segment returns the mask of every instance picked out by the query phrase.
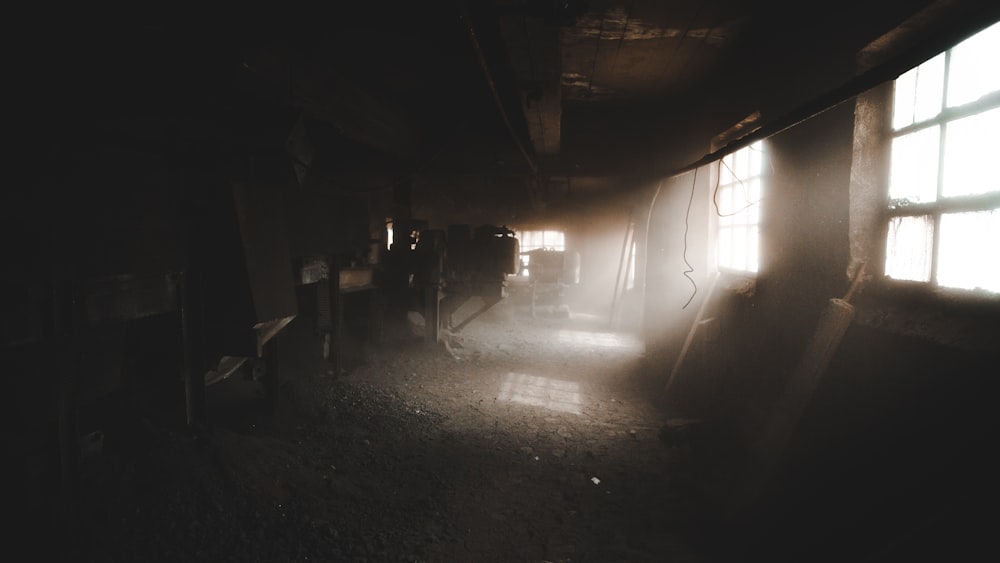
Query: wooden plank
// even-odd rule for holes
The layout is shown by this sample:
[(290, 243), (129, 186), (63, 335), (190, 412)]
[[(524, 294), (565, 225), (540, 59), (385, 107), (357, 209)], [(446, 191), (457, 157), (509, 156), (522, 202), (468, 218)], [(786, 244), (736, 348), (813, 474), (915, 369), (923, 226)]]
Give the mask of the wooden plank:
[(863, 263), (856, 274), (851, 286), (843, 299), (831, 298), (821, 314), (817, 328), (777, 402), (765, 426), (751, 452), (750, 464), (743, 488), (732, 497), (733, 501), (729, 508), (730, 516), (742, 514), (761, 498), (770, 478), (792, 438), (801, 417), (810, 403), (831, 359), (839, 347), (841, 341), (854, 316), (854, 308), (848, 301), (857, 290), (864, 276), (865, 265)]
[(665, 401), (668, 396), (671, 389), (677, 379), (677, 376), (683, 364), (694, 338), (698, 328), (703, 318), (709, 302), (713, 297), (720, 273), (716, 272), (709, 286), (707, 293), (703, 299), (693, 323), (686, 337), (685, 341), (665, 384), (661, 393), (660, 398), (661, 402)]

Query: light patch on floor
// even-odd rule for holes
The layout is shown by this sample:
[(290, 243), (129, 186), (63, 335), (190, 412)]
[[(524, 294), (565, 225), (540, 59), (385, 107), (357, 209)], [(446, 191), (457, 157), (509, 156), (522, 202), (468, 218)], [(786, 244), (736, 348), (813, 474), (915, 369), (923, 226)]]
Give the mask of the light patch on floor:
[(551, 410), (576, 414), (581, 414), (581, 396), (579, 390), (579, 385), (575, 382), (560, 380), (511, 372), (507, 374), (502, 385), (498, 400), (518, 403), (545, 408)]
[(633, 337), (614, 333), (565, 330), (559, 330), (556, 335), (558, 342), (577, 346), (592, 347), (614, 348), (619, 349), (637, 349), (639, 345), (638, 341)]

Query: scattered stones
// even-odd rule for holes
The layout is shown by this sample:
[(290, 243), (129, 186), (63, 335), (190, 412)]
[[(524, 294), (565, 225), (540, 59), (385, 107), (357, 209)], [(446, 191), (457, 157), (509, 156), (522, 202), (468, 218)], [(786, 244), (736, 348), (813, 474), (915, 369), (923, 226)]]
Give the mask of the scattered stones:
[[(678, 514), (666, 492), (671, 481), (663, 476), (668, 449), (656, 440), (639, 440), (638, 429), (659, 428), (656, 409), (641, 410), (643, 390), (614, 388), (613, 409), (584, 409), (585, 414), (558, 412), (533, 404), (499, 399), (504, 376), (512, 371), (579, 380), (581, 402), (610, 404), (607, 371), (621, 368), (631, 351), (584, 356), (556, 346), (542, 325), (470, 324), (462, 342), (462, 356), (477, 359), (458, 366), (445, 350), (416, 344), (385, 348), (349, 377), (326, 382), (310, 398), (320, 405), (314, 417), (291, 412), (246, 434), (219, 428), (200, 444), (194, 440), (158, 441), (136, 465), (134, 480), (146, 488), (123, 502), (128, 511), (93, 518), (94, 560), (181, 561), (577, 561), (584, 552), (593, 561), (613, 561), (614, 548), (665, 533), (659, 526), (642, 526), (643, 522), (660, 522), (663, 510)], [(661, 560), (679, 560), (684, 546), (670, 545), (658, 554)], [(502, 353), (486, 343), (502, 343)]]

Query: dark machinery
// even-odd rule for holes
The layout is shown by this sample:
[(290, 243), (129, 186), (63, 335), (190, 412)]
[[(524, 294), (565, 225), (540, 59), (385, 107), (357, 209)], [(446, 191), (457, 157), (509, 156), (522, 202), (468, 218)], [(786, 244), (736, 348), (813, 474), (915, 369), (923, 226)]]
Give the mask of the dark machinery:
[[(269, 408), (277, 403), (276, 337), (298, 313), (285, 228), (280, 181), (258, 172), (249, 178), (235, 165), (224, 166), (189, 155), (179, 156), (96, 142), (83, 149), (62, 154), (43, 184), (50, 188), (21, 205), (22, 222), (44, 237), (17, 231), (3, 238), (17, 267), (0, 275), (2, 351), (11, 391), (4, 425), (17, 440), (5, 453), (4, 464), (25, 487), (12, 504), (34, 521), (73, 525), (78, 506), (100, 502), (86, 483), (114, 457), (136, 446), (144, 421), (194, 428), (206, 421), (206, 388), (248, 363), (269, 368), (258, 372)], [(50, 205), (44, 195), (62, 198), (59, 205)]]
[(551, 306), (559, 310), (565, 310), (564, 296), (566, 287), (579, 283), (580, 275), (580, 258), (579, 253), (572, 251), (537, 249), (523, 253), (529, 257), (529, 279), (531, 292), (530, 305), (531, 314), (534, 318), (536, 311), (536, 305), (541, 304)]
[(298, 313), (284, 214), (284, 200), (280, 183), (254, 182), (218, 182), (213, 191), (215, 197), (201, 199), (202, 211), (198, 225), (198, 246), (192, 249), (192, 273), (189, 316), (197, 315), (198, 323), (188, 322), (192, 334), (186, 343), (195, 349), (189, 370), (188, 400), (189, 424), (203, 416), (204, 386), (217, 383), (244, 367), (256, 368), (245, 371), (263, 384), (268, 408), (273, 410), (277, 405), (279, 384), (275, 339)]
[[(482, 225), (474, 229), (467, 225), (450, 225), (447, 230), (427, 229), (425, 221), (411, 221), (404, 225), (397, 226), (398, 231), (410, 235), (392, 246), (388, 254), (386, 288), (394, 301), (408, 311), (415, 310), (423, 314), (426, 328), (425, 339), (432, 342), (440, 342), (442, 329), (454, 334), (506, 297), (506, 276), (517, 272), (519, 249), (519, 243), (512, 230), (502, 226)], [(459, 320), (454, 316), (461, 307), (475, 298), (482, 300), (480, 306)]]
[(289, 190), (287, 197), (287, 226), (301, 320), (307, 322), (316, 333), (322, 357), (328, 364), (328, 373), (339, 374), (347, 372), (360, 361), (360, 343), (377, 340), (380, 329), (380, 302), (377, 288), (381, 241), (371, 239), (376, 227), (370, 225), (369, 202), (365, 198), (347, 196), (307, 184), (300, 189)]
[[(278, 341), (292, 342), (291, 331), (305, 325), (292, 321), (315, 313), (320, 328), (335, 333), (339, 319), (375, 328), (379, 316), (361, 307), (378, 283), (376, 261), (356, 259), (370, 244), (375, 225), (391, 212), (380, 208), (379, 190), (345, 190), (323, 173), (324, 148), (337, 155), (373, 153), (331, 131), (316, 148), (309, 145), (299, 109), (276, 103), (266, 87), (218, 71), (238, 66), (226, 56), (203, 59), (213, 69), (193, 82), (189, 98), (173, 72), (163, 72), (155, 62), (108, 82), (109, 93), (140, 84), (150, 98), (133, 98), (121, 112), (110, 109), (130, 96), (106, 96), (109, 105), (79, 113), (66, 106), (23, 120), (24, 180), (4, 192), (0, 209), (0, 242), (6, 266), (0, 270), (0, 352), (7, 389), (0, 427), (4, 441), (0, 463), (12, 491), (4, 505), (29, 529), (70, 531), (79, 523), (77, 506), (100, 504), (99, 489), (88, 486), (88, 479), (109, 475), (111, 460), (140, 448), (146, 428), (171, 427), (197, 432), (223, 418), (213, 399), (236, 387), (253, 390), (251, 411), (261, 403), (272, 413), (279, 402)], [(107, 59), (107, 70), (132, 65)], [(393, 158), (376, 155), (378, 161), (392, 168)], [(350, 193), (338, 199), (321, 195), (327, 192)], [(170, 58), (184, 56), (163, 44)], [(328, 360), (342, 355), (328, 349)], [(324, 339), (334, 349), (338, 338)]]

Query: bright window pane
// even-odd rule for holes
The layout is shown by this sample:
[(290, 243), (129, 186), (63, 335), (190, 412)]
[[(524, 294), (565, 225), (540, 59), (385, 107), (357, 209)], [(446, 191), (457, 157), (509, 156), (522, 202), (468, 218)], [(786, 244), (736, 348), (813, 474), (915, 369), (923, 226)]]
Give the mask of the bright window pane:
[(885, 275), (894, 279), (930, 282), (933, 241), (933, 219), (929, 216), (919, 216), (917, 217), (894, 217), (889, 221), (886, 252)]
[[(949, 199), (1000, 192), (996, 136), (1000, 128), (1000, 110), (996, 104), (975, 106), (1000, 92), (1000, 22), (995, 24), (899, 77), (895, 82), (893, 124), (897, 130), (918, 123), (924, 127), (892, 141), (889, 184), (890, 212), (897, 213), (907, 202), (928, 204), (934, 215), (891, 218), (888, 226), (885, 272), (891, 278), (927, 282), (948, 288), (981, 289), (1000, 293), (1000, 260), (994, 248), (1000, 237), (1000, 209), (983, 209), (947, 214)], [(948, 107), (961, 107), (965, 116), (955, 119), (952, 114), (942, 112), (941, 104), (946, 95)], [(965, 200), (964, 204), (973, 204), (978, 200)], [(980, 111), (973, 116), (968, 111)]]
[(936, 200), (938, 163), (938, 150), (940, 138), (939, 126), (935, 126), (893, 139), (892, 145), (889, 195), (890, 199), (906, 199), (912, 202), (931, 202)]
[(737, 195), (738, 185), (733, 185), (726, 188), (726, 208), (728, 210), (724, 212), (726, 216), (724, 217), (726, 224), (733, 225), (737, 220), (737, 214), (738, 210), (737, 203)]
[(761, 182), (759, 177), (743, 182), (720, 188), (715, 197), (718, 204), (718, 209), (720, 214), (719, 225), (730, 225), (735, 224), (744, 225), (757, 223), (759, 215), (759, 204), (761, 196)]
[(1000, 239), (1000, 213), (996, 210), (943, 215), (941, 221), (939, 247), (939, 260), (937, 277), (939, 285), (956, 288), (971, 289), (981, 288), (994, 292), (1000, 292), (1000, 258), (995, 245)]
[(749, 175), (752, 177), (761, 175), (762, 169), (761, 171), (762, 162), (762, 143), (759, 141), (749, 146), (751, 153)]
[(733, 195), (736, 190), (733, 186), (728, 186), (719, 189), (717, 200), (720, 216), (720, 224), (732, 224), (732, 215), (736, 210), (733, 201)]
[(904, 73), (895, 80), (893, 115), (893, 128), (898, 129), (934, 117), (941, 111), (943, 94), (945, 57), (943, 53)]
[(749, 169), (748, 150), (744, 149), (735, 153), (734, 156), (735, 162), (734, 171), (737, 177), (745, 181), (749, 176)]
[(737, 198), (733, 205), (741, 211), (734, 217), (735, 223), (742, 225), (755, 225), (759, 222), (760, 198), (760, 179), (756, 178), (745, 183), (737, 192)]
[(565, 250), (565, 235), (562, 231), (549, 230), (545, 231), (520, 231), (517, 235), (521, 252), (525, 252), (538, 249), (561, 250)]
[(749, 187), (749, 202), (756, 202), (760, 201), (761, 197), (761, 181), (759, 178), (755, 178), (748, 183)]
[(1000, 75), (997, 58), (1000, 53), (1000, 23), (997, 23), (961, 43), (953, 48), (950, 63), (948, 85), (948, 107), (954, 107), (975, 101), (985, 95), (1000, 89)]
[(757, 226), (753, 226), (748, 229), (748, 237), (749, 243), (747, 251), (746, 267), (747, 271), (758, 272), (759, 243), (758, 228)]
[(718, 237), (718, 261), (720, 265), (729, 266), (731, 267), (733, 263), (732, 240), (732, 228), (723, 228), (719, 230)]
[(720, 267), (752, 272), (757, 272), (759, 206), (762, 190), (760, 175), (762, 168), (763, 144), (759, 141), (723, 158), (719, 168), (719, 187), (715, 195), (719, 213), (718, 222), (718, 237), (717, 260)]
[(733, 260), (731, 266), (741, 270), (746, 270), (746, 265), (747, 259), (746, 255), (748, 242), (746, 229), (740, 228), (735, 228), (732, 230), (733, 236)]
[(549, 230), (527, 230), (517, 232), (517, 237), (519, 241), (519, 246), (521, 254), (521, 259), (525, 265), (522, 275), (528, 276), (529, 272), (527, 268), (530, 264), (530, 255), (524, 254), (530, 251), (541, 249), (565, 251), (565, 235), (563, 231)]
[(719, 181), (720, 185), (726, 186), (734, 182), (731, 170), (733, 166), (733, 155), (727, 155), (722, 159), (722, 163), (719, 167), (719, 171), (720, 177)]
[(997, 174), (997, 158), (1000, 154), (995, 138), (1000, 132), (1000, 108), (992, 110), (948, 123), (946, 130), (943, 195), (947, 197), (985, 193), (1000, 190), (1000, 178)]

